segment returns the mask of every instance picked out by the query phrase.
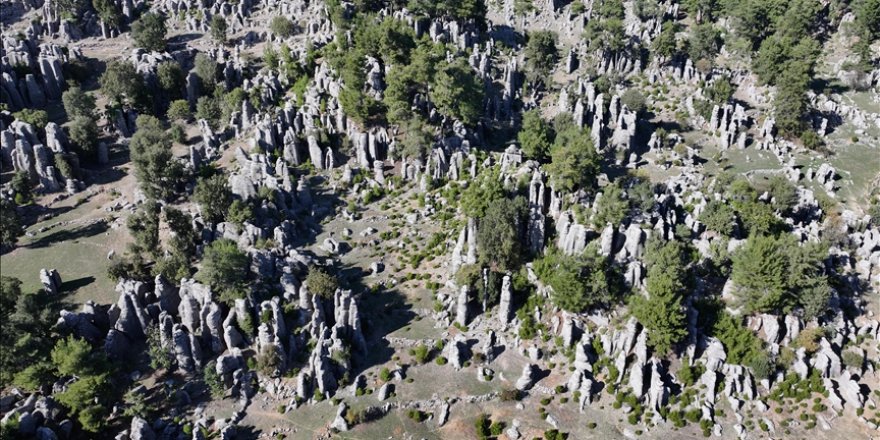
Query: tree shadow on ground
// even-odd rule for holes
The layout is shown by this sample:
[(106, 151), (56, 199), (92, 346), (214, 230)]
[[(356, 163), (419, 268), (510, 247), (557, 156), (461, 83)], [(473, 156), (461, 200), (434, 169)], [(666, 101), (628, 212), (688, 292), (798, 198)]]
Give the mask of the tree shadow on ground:
[(390, 360), (395, 353), (395, 349), (389, 343), (386, 336), (410, 324), (417, 315), (412, 309), (412, 305), (407, 303), (403, 294), (394, 288), (386, 290), (368, 291), (361, 295), (358, 301), (360, 314), (363, 320), (362, 325), (366, 341), (367, 349), (365, 354), (355, 357), (353, 373), (359, 373), (373, 366), (382, 364)]
[(170, 53), (175, 49), (185, 49), (187, 45), (186, 43), (190, 42), (202, 37), (202, 34), (192, 33), (183, 34), (177, 35), (167, 39), (167, 43)]
[(63, 282), (61, 286), (61, 290), (65, 292), (72, 292), (91, 284), (95, 282), (96, 278), (93, 276), (87, 276)]
[(60, 230), (49, 234), (22, 247), (34, 249), (48, 247), (58, 242), (80, 239), (94, 236), (102, 233), (108, 230), (108, 225), (103, 221), (93, 223), (69, 229)]
[(262, 431), (255, 428), (251, 426), (236, 426), (236, 433), (234, 437), (235, 440), (255, 440), (261, 437)]
[(309, 207), (307, 212), (302, 212), (296, 220), (297, 229), (297, 233), (292, 245), (296, 248), (304, 248), (316, 243), (317, 238), (324, 230), (324, 222), (335, 217), (337, 208), (342, 205), (342, 200), (335, 190), (323, 186), (327, 179), (322, 176), (312, 176), (307, 179), (313, 202), (311, 207)]

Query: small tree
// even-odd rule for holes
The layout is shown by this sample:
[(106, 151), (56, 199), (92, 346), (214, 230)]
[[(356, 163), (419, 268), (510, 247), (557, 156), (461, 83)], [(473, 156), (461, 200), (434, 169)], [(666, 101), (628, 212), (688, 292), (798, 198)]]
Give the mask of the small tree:
[(726, 236), (730, 236), (734, 229), (736, 219), (734, 210), (729, 204), (715, 200), (710, 200), (699, 216), (699, 221), (705, 225), (709, 230), (714, 231)]
[(32, 125), (37, 131), (43, 130), (48, 123), (48, 113), (44, 110), (40, 110), (28, 108), (23, 109), (23, 110), (13, 113), (14, 118), (21, 121)]
[(143, 79), (137, 71), (133, 64), (127, 61), (116, 60), (108, 63), (107, 67), (100, 79), (102, 94), (115, 103), (135, 105), (141, 100), (144, 95), (144, 84)]
[(552, 127), (541, 115), (539, 109), (534, 109), (523, 113), (523, 122), (517, 138), (523, 150), (527, 157), (540, 161), (545, 160), (549, 155), (555, 135)]
[(198, 99), (196, 106), (196, 111), (195, 116), (199, 119), (206, 119), (212, 126), (216, 127), (219, 123), (222, 116), (222, 111), (219, 100), (212, 96), (203, 96)]
[(249, 203), (239, 200), (234, 200), (231, 204), (227, 213), (227, 220), (239, 227), (241, 227), (246, 223), (250, 223), (254, 221), (255, 217), (252, 207)]
[(619, 288), (618, 277), (606, 259), (600, 256), (593, 251), (589, 251), (578, 257), (569, 256), (553, 251), (534, 263), (535, 270), (541, 280), (551, 286), (553, 290), (551, 298), (555, 305), (569, 312), (578, 313), (582, 312), (589, 307), (610, 302), (618, 296)]
[(15, 203), (18, 205), (25, 205), (30, 203), (33, 199), (32, 188), (32, 184), (29, 176), (26, 171), (20, 171), (15, 173), (10, 183), (10, 185), (15, 195)]
[(197, 275), (199, 279), (217, 290), (225, 290), (243, 283), (248, 275), (249, 257), (240, 250), (234, 241), (227, 239), (220, 239), (213, 242), (205, 248), (201, 269)]
[(170, 136), (166, 133), (160, 121), (154, 117), (146, 115), (140, 115), (137, 120), (138, 129), (130, 141), (129, 148), (136, 175), (143, 191), (150, 197), (158, 199), (168, 199), (176, 193), (177, 185), (181, 183), (185, 175), (185, 170), (181, 162), (174, 158), (171, 148), (172, 144)]
[(168, 99), (173, 99), (181, 96), (186, 82), (185, 75), (179, 64), (175, 61), (166, 61), (159, 64), (157, 71), (157, 75), (160, 87)]
[(9, 200), (0, 198), (0, 251), (5, 251), (14, 248), (17, 241), (22, 232), (22, 228), (15, 203)]
[(148, 353), (150, 360), (150, 366), (154, 369), (170, 370), (174, 362), (174, 358), (168, 348), (162, 345), (160, 328), (154, 325), (147, 329), (147, 339)]
[(133, 246), (136, 253), (147, 252), (155, 258), (161, 255), (161, 251), (159, 237), (159, 205), (153, 200), (149, 200), (141, 206), (136, 213), (130, 216), (127, 221), (128, 228), (135, 241)]
[(305, 281), (309, 291), (313, 294), (325, 298), (331, 298), (339, 286), (336, 278), (328, 273), (323, 269), (316, 266), (312, 266), (309, 271)]
[(512, 271), (518, 268), (523, 256), (524, 219), (527, 213), (527, 204), (522, 196), (512, 200), (505, 198), (489, 205), (484, 216), (480, 218), (477, 233), (477, 243), (481, 260), (497, 271)]
[(185, 100), (176, 100), (170, 103), (167, 113), (167, 118), (170, 120), (185, 122), (188, 122), (192, 117), (192, 113), (190, 109), (189, 103)]
[(528, 42), (524, 50), (527, 66), (528, 67), (527, 74), (532, 80), (545, 78), (549, 75), (558, 61), (559, 57), (556, 42), (557, 37), (553, 32), (547, 31), (536, 31), (529, 34)]
[(201, 92), (204, 94), (212, 94), (216, 84), (216, 79), (218, 67), (217, 62), (202, 52), (196, 55), (194, 63), (194, 70), (201, 82), (202, 88)]
[(227, 33), (228, 25), (226, 21), (222, 16), (218, 15), (214, 15), (211, 19), (210, 26), (210, 32), (213, 39), (217, 42), (221, 44), (225, 44), (227, 39)]
[(52, 361), (59, 375), (64, 376), (74, 376), (78, 377), (98, 374), (105, 365), (102, 365), (105, 359), (101, 356), (93, 355), (89, 343), (83, 339), (79, 339), (69, 335), (67, 338), (59, 340), (52, 351), (51, 356)]
[(232, 193), (228, 186), (226, 176), (222, 174), (218, 174), (210, 177), (199, 179), (194, 190), (193, 199), (198, 203), (201, 214), (205, 221), (209, 223), (218, 223), (224, 220), (232, 202)]
[(637, 114), (641, 114), (647, 109), (646, 100), (643, 94), (636, 89), (630, 88), (625, 91), (621, 97), (621, 102), (629, 109)]
[(430, 93), (431, 100), (435, 103), (439, 110), (445, 114), (457, 118), (467, 125), (472, 125), (477, 122), (482, 112), (484, 91), (483, 85), (476, 77), (472, 69), (463, 58), (457, 58), (454, 62), (445, 64), (440, 68), (432, 85)]
[(69, 138), (73, 144), (77, 146), (85, 155), (91, 156), (95, 156), (99, 132), (96, 122), (91, 116), (76, 116), (68, 128), (69, 134)]
[(551, 151), (551, 162), (546, 168), (550, 176), (551, 183), (556, 190), (573, 191), (577, 189), (592, 190), (592, 186), (599, 171), (599, 158), (592, 141), (588, 130), (579, 128), (573, 124), (563, 124), (562, 130), (557, 130), (557, 135)]
[(514, 0), (514, 14), (517, 16), (524, 16), (532, 12), (535, 8), (532, 0)]
[(294, 34), (294, 24), (290, 20), (283, 16), (274, 16), (270, 23), (270, 30), (272, 34), (280, 38), (286, 38)]
[(662, 56), (666, 58), (670, 58), (676, 54), (678, 50), (676, 36), (675, 22), (669, 21), (662, 23), (662, 29), (660, 34), (653, 42), (653, 50), (655, 54)]
[(613, 184), (605, 187), (602, 197), (597, 200), (597, 207), (596, 212), (593, 218), (593, 226), (597, 228), (605, 227), (607, 224), (618, 225), (625, 219), (629, 211), (629, 204), (619, 184)]
[(131, 35), (137, 46), (145, 50), (159, 52), (164, 51), (166, 44), (165, 36), (167, 31), (165, 21), (165, 17), (157, 13), (149, 12), (142, 16), (132, 24)]
[(65, 111), (67, 114), (68, 119), (72, 120), (80, 116), (93, 118), (96, 107), (96, 102), (94, 97), (90, 94), (85, 92), (78, 86), (74, 86), (65, 91), (62, 95), (62, 99)]
[(648, 267), (648, 274), (646, 278), (646, 289), (649, 296), (633, 295), (631, 302), (631, 311), (648, 332), (648, 344), (661, 354), (666, 352), (687, 335), (687, 317), (682, 303), (684, 288), (683, 280), (686, 275), (682, 242), (670, 241), (658, 246), (648, 246), (645, 260)]
[(733, 256), (732, 279), (738, 287), (736, 294), (739, 303), (743, 305), (747, 312), (770, 312), (780, 310), (786, 303), (785, 293), (787, 276), (789, 270), (788, 259), (786, 255), (786, 246), (782, 241), (771, 236), (758, 235), (750, 238)]
[(479, 174), (476, 180), (472, 181), (467, 188), (461, 195), (460, 206), (463, 213), (469, 217), (478, 218), (484, 216), (486, 211), (490, 205), (505, 196), (505, 193), (501, 179), (499, 177), (499, 171), (496, 167), (492, 169)]
[(57, 401), (69, 409), (72, 413), (77, 415), (78, 420), (85, 431), (92, 433), (100, 432), (104, 427), (109, 416), (107, 408), (97, 402), (106, 401), (112, 389), (109, 374), (104, 374), (81, 377), (67, 387), (63, 393), (53, 395)]

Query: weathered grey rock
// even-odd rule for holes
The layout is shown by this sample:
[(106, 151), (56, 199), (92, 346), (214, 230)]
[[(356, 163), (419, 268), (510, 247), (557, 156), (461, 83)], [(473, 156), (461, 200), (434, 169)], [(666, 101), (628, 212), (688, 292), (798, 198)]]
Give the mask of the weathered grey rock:
[(456, 304), (456, 322), (461, 326), (467, 326), (468, 320), (469, 286), (465, 285), (460, 287), (459, 293)]
[(530, 390), (534, 385), (537, 379), (537, 376), (539, 372), (538, 367), (532, 364), (528, 364), (524, 366), (522, 373), (520, 377), (515, 384), (515, 387), (517, 390), (524, 391)]
[(719, 371), (726, 360), (726, 353), (722, 343), (713, 337), (708, 340), (707, 346), (703, 354), (705, 361), (705, 366), (708, 371)]
[(60, 275), (56, 269), (40, 269), (40, 280), (45, 290), (52, 295), (57, 295), (61, 290), (62, 281)]
[(771, 344), (775, 344), (779, 341), (780, 325), (777, 317), (772, 315), (764, 314), (760, 316), (762, 323), (762, 327), (764, 331), (766, 341)]
[(829, 342), (824, 337), (820, 342), (820, 350), (815, 354), (811, 363), (813, 367), (819, 371), (823, 378), (835, 377), (839, 377), (841, 372), (841, 360), (834, 350)]
[(72, 330), (75, 335), (88, 341), (94, 343), (99, 341), (103, 336), (101, 332), (94, 324), (85, 313), (72, 313), (66, 310), (62, 310), (58, 321), (59, 325), (62, 325), (67, 328)]
[(837, 380), (838, 386), (838, 390), (845, 403), (856, 410), (863, 409), (867, 398), (862, 393), (859, 382), (853, 379), (849, 372), (844, 372)]
[(464, 356), (462, 348), (462, 343), (457, 339), (448, 342), (447, 356), (450, 363), (456, 370), (460, 370), (463, 366), (463, 358)]
[(47, 427), (43, 426), (36, 429), (35, 438), (38, 440), (58, 440), (56, 433), (51, 429)]
[(336, 416), (331, 424), (331, 428), (339, 432), (344, 432), (349, 430), (349, 426), (345, 416), (347, 412), (348, 408), (346, 402), (341, 402), (337, 408)]
[(510, 275), (503, 275), (499, 306), (498, 307), (498, 316), (503, 329), (505, 329), (511, 318), (512, 312), (512, 304), (511, 279)]
[(448, 420), (450, 412), (450, 404), (445, 400), (440, 406), (437, 412), (437, 426), (440, 427), (444, 426)]
[(130, 440), (156, 440), (156, 435), (145, 420), (139, 417), (135, 416), (132, 420), (130, 431)]
[(592, 363), (589, 356), (588, 351), (588, 343), (582, 342), (575, 345), (575, 361), (574, 366), (577, 371), (584, 371), (592, 373)]
[(390, 383), (384, 383), (380, 388), (377, 393), (377, 399), (380, 401), (384, 401), (388, 399), (392, 394), (394, 389), (394, 385)]
[(135, 289), (141, 289), (147, 287), (139, 282), (128, 284), (121, 280), (116, 289), (122, 291), (116, 305), (119, 311), (119, 316), (114, 326), (115, 329), (124, 333), (130, 337), (137, 339), (144, 338), (146, 329), (149, 325), (149, 320), (148, 316), (140, 304), (139, 295)]
[(658, 361), (654, 360), (651, 363), (651, 368), (650, 383), (648, 391), (647, 400), (648, 406), (656, 411), (659, 411), (661, 407), (665, 406), (668, 395), (668, 389), (663, 380), (658, 367)]
[(108, 332), (104, 342), (104, 349), (110, 358), (115, 359), (122, 359), (127, 353), (131, 343), (123, 332), (111, 328)]
[(615, 234), (616, 230), (613, 226), (609, 224), (605, 228), (601, 234), (600, 239), (599, 251), (601, 255), (606, 256), (610, 256), (613, 251), (613, 247)]
[(172, 331), (172, 335), (173, 351), (175, 355), (178, 367), (180, 369), (185, 372), (194, 372), (196, 365), (193, 354), (193, 350), (190, 342), (190, 338), (184, 327), (179, 324), (175, 324)]

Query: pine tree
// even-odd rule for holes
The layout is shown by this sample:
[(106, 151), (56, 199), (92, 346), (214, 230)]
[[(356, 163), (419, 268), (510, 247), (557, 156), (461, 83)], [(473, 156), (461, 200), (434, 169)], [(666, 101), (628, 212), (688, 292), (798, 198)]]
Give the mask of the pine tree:
[(756, 312), (769, 312), (779, 310), (786, 304), (786, 280), (789, 269), (788, 259), (785, 246), (781, 239), (763, 235), (755, 235), (733, 255), (732, 279), (738, 288), (735, 294), (740, 305), (744, 307), (747, 313)]
[(646, 262), (650, 262), (646, 279), (646, 289), (649, 296), (633, 295), (631, 302), (631, 309), (634, 316), (645, 328), (648, 333), (648, 344), (659, 354), (665, 353), (687, 335), (686, 322), (686, 313), (682, 303), (686, 270), (683, 259), (683, 245), (679, 242), (671, 241), (658, 246), (649, 247), (648, 251), (654, 255), (646, 255)]

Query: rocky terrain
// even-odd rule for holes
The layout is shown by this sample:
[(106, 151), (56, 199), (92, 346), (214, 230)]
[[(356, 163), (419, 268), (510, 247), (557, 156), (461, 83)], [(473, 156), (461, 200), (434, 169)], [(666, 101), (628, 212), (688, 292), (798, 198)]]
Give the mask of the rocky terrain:
[(447, 439), (766, 438), (867, 439), (880, 437), (880, 0), (439, 0), (0, 0), (0, 165), (2, 169), (0, 325), (0, 439)]

